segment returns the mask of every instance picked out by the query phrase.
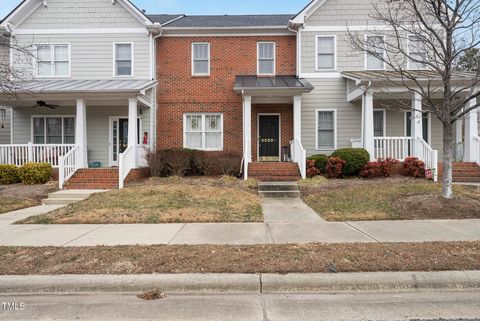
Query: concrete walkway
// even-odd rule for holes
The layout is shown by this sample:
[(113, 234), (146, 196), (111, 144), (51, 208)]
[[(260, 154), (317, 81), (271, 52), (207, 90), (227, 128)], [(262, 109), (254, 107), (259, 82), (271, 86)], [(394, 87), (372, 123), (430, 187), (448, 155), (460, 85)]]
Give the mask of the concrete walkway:
[(389, 221), (332, 223), (312, 220), (308, 220), (311, 216), (306, 210), (302, 215), (306, 220), (295, 221), (281, 216), (269, 215), (266, 223), (179, 224), (133, 225), (11, 225), (16, 221), (34, 215), (50, 212), (60, 206), (51, 205), (30, 208), (0, 215), (0, 246), (62, 246), (131, 245), (178, 244), (219, 244), (242, 245), (266, 244), (307, 243), (319, 242), (324, 243), (358, 243), (396, 242), (455, 241), (467, 241), (480, 240), (480, 220), (410, 221)]

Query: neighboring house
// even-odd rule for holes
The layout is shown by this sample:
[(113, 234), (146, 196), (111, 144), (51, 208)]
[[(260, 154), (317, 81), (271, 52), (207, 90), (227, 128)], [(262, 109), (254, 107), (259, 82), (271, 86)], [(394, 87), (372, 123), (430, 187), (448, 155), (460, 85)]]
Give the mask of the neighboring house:
[[(302, 141), (309, 154), (328, 154), (338, 148), (353, 146), (366, 148), (370, 152), (372, 159), (390, 157), (402, 159), (407, 155), (414, 154), (413, 149), (438, 150), (438, 158), (442, 159), (443, 147), (442, 124), (435, 116), (423, 107), (423, 117), (418, 110), (422, 110), (421, 98), (403, 88), (390, 85), (385, 76), (386, 66), (378, 59), (363, 52), (355, 51), (350, 44), (349, 31), (359, 33), (367, 39), (372, 36), (368, 31), (386, 27), (379, 26), (371, 18), (374, 14), (373, 0), (314, 0), (290, 21), (290, 27), (298, 32), (298, 76), (306, 79), (316, 88), (310, 93), (304, 94), (302, 98)], [(465, 157), (460, 148), (457, 154), (457, 161), (480, 161), (472, 151), (475, 142), (477, 123), (476, 117), (472, 117), (472, 121), (466, 122), (466, 145)], [(398, 100), (411, 101), (411, 107), (418, 111), (413, 113), (399, 107)], [(437, 165), (432, 153), (423, 156), (419, 150), (417, 156), (428, 158), (430, 167), (435, 169)], [(419, 71), (419, 81), (425, 67), (408, 61), (409, 68)], [(410, 136), (423, 138), (424, 142), (420, 142), (420, 146), (406, 141)], [(413, 39), (408, 45), (414, 50), (423, 50), (421, 45), (413, 47)], [(462, 144), (462, 132), (460, 128), (456, 143)], [(370, 40), (384, 43), (384, 39), (376, 37)], [(384, 36), (389, 36), (387, 29)], [(388, 78), (393, 79), (392, 73)]]
[[(81, 168), (92, 166), (110, 167), (119, 166), (121, 154), (125, 153), (124, 171), (141, 163), (143, 146), (155, 146), (155, 84), (154, 60), (155, 54), (154, 39), (160, 32), (160, 24), (153, 22), (127, 0), (95, 0), (81, 1), (59, 0), (25, 0), (2, 21), (0, 26), (4, 32), (8, 32), (15, 46), (29, 50), (31, 54), (18, 50), (11, 52), (11, 66), (23, 75), (15, 99), (7, 95), (0, 97), (1, 104), (13, 107), (12, 144), (23, 144), (32, 143), (38, 146), (33, 154), (28, 154), (34, 160), (51, 162), (55, 167), (59, 167), (60, 156), (65, 154)], [(17, 156), (17, 163), (26, 161), (25, 157)], [(64, 176), (69, 177), (73, 173), (66, 171)]]

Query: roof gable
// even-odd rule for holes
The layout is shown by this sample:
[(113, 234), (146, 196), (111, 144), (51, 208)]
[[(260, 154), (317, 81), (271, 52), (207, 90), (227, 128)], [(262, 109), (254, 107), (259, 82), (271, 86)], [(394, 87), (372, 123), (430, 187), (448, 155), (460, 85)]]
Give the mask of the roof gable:
[[(85, 20), (84, 26), (92, 27), (88, 20), (93, 19), (94, 25), (109, 22), (114, 22), (114, 18), (120, 17), (124, 20), (119, 23), (126, 23), (142, 25), (146, 27), (153, 25), (153, 22), (140, 10), (136, 7), (128, 0), (84, 0), (80, 1), (62, 0), (23, 0), (1, 23), (3, 26), (10, 25), (17, 27), (21, 25), (28, 25), (29, 19), (34, 24), (40, 22), (47, 21), (50, 17), (48, 16), (53, 14), (56, 19), (59, 15), (64, 14), (68, 17), (61, 17), (61, 21), (63, 21), (65, 25), (76, 20), (80, 21)], [(111, 19), (99, 19), (97, 14), (103, 12)], [(70, 8), (72, 12), (69, 12)]]
[(312, 0), (309, 4), (300, 11), (291, 21), (292, 24), (304, 24), (305, 20), (306, 19), (323, 5), (327, 0)]

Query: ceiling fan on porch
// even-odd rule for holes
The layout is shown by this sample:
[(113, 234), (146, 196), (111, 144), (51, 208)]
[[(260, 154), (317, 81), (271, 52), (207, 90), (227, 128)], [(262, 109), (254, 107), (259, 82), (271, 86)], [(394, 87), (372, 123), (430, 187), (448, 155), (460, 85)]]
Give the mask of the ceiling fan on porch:
[(35, 103), (37, 104), (31, 107), (39, 108), (46, 107), (44, 108), (56, 109), (60, 106), (58, 105), (52, 104), (48, 104), (44, 101), (38, 101)]

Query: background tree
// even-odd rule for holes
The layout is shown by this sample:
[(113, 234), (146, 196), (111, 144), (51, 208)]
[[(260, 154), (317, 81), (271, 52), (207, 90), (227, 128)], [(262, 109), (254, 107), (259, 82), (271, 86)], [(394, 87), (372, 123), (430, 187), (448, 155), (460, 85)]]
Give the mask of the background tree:
[[(454, 73), (459, 59), (477, 48), (480, 43), (480, 8), (478, 0), (375, 0), (371, 20), (382, 27), (372, 28), (369, 34), (380, 37), (386, 35), (383, 42), (366, 41), (364, 34), (357, 32), (349, 32), (352, 46), (357, 50), (365, 51), (385, 63), (391, 73), (385, 73), (387, 80), (396, 86), (403, 86), (406, 90), (420, 95), (426, 108), (430, 111), (441, 121), (443, 128), (443, 198), (453, 198), (452, 179), (452, 166), (454, 151), (454, 123), (479, 106), (478, 102), (474, 105), (469, 103), (479, 96), (480, 67), (475, 68), (469, 75)], [(411, 70), (412, 65), (419, 68)]]
[(480, 49), (478, 48), (470, 48), (472, 49), (468, 50), (463, 54), (458, 61), (457, 65), (457, 69), (461, 71), (475, 71), (479, 68), (480, 60)]

